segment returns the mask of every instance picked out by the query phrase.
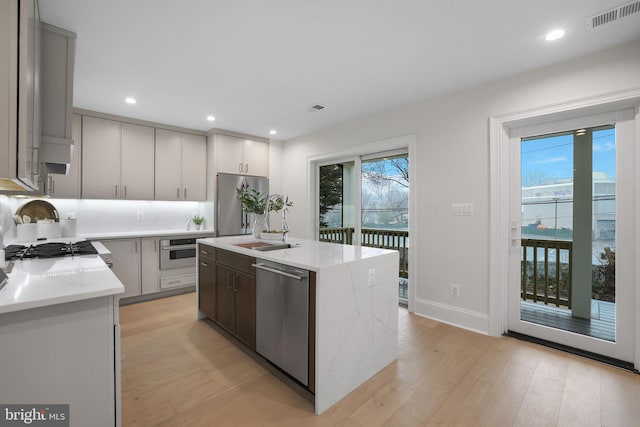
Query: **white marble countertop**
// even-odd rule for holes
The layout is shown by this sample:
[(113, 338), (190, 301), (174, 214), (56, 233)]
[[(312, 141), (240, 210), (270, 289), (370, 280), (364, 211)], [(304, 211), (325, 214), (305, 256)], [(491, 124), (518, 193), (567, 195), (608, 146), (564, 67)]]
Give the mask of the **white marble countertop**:
[(89, 240), (104, 239), (132, 238), (141, 237), (155, 237), (178, 236), (182, 235), (187, 236), (192, 236), (213, 235), (214, 233), (213, 229), (199, 230), (171, 229), (173, 230), (160, 230), (138, 231), (111, 232), (95, 233), (89, 233), (81, 234), (81, 236)]
[(50, 259), (30, 259), (15, 262), (12, 272), (8, 274), (9, 280), (4, 288), (0, 292), (0, 314), (105, 296), (119, 294), (124, 292), (124, 286), (98, 255), (85, 255)]
[(293, 238), (289, 238), (288, 242), (293, 248), (268, 251), (262, 251), (236, 246), (237, 243), (244, 244), (252, 242), (281, 243), (277, 241), (260, 240), (252, 236), (229, 236), (225, 237), (198, 239), (198, 243), (202, 243), (211, 246), (230, 251), (295, 267), (318, 272), (323, 268), (350, 263), (385, 255), (396, 252), (391, 250), (340, 244)]

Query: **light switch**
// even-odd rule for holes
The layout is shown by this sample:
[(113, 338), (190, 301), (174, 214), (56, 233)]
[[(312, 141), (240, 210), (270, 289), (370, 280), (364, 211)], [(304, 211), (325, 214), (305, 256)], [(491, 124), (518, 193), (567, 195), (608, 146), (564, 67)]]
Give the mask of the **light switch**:
[(452, 204), (452, 215), (457, 216), (472, 216), (473, 214), (473, 204), (471, 203), (456, 203)]

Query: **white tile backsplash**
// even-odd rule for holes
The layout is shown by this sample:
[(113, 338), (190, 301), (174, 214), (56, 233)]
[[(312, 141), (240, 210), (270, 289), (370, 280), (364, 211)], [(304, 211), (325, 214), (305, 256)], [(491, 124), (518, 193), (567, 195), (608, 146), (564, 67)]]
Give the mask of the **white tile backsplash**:
[[(74, 199), (45, 199), (55, 207), (61, 218), (73, 217), (77, 218), (77, 231), (79, 235), (100, 233), (119, 232), (156, 231), (184, 229), (186, 224), (194, 214), (205, 216), (204, 229), (213, 229), (212, 206), (212, 202), (153, 201), (100, 200)], [(0, 196), (0, 222), (5, 232), (5, 245), (16, 239), (16, 231), (13, 219), (13, 214), (18, 208), (32, 199)]]

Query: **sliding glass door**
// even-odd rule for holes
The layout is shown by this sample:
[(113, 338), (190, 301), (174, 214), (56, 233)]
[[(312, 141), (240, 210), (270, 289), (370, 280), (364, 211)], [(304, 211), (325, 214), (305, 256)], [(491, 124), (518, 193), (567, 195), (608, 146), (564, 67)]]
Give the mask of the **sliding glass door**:
[(318, 182), (319, 188), (318, 195), (318, 240), (353, 245), (356, 225), (356, 213), (357, 190), (355, 169), (357, 164), (354, 159), (345, 161), (321, 165), (318, 168)]
[(408, 156), (405, 150), (401, 151), (365, 155), (333, 162), (319, 164), (317, 169), (318, 193), (317, 238), (322, 241), (399, 250), (400, 262), (398, 273), (399, 281), (399, 298), (401, 303), (408, 304), (409, 205), (409, 167)]

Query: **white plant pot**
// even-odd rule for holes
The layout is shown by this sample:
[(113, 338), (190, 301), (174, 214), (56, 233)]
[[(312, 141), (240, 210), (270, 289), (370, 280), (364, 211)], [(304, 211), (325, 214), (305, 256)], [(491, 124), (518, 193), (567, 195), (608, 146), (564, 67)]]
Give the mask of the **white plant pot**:
[(267, 233), (263, 232), (260, 234), (260, 238), (264, 240), (282, 240), (283, 238), (283, 233)]
[(262, 231), (267, 229), (268, 228), (265, 215), (258, 214), (254, 214), (254, 221), (253, 225), (252, 234), (255, 238), (261, 238), (261, 235)]

